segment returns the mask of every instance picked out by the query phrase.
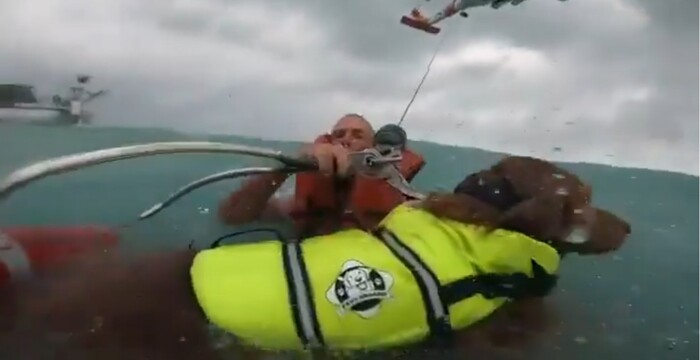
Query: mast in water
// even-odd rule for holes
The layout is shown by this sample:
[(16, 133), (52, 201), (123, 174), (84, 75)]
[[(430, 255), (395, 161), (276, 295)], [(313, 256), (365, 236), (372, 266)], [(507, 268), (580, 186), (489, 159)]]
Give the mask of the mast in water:
[(83, 105), (105, 94), (106, 90), (100, 90), (96, 92), (91, 92), (85, 89), (85, 86), (89, 81), (91, 77), (87, 75), (78, 74), (77, 79), (78, 85), (70, 87), (70, 93), (68, 97), (64, 99), (57, 95), (53, 96), (52, 101), (55, 106), (60, 107), (67, 110), (74, 123), (79, 124), (85, 122), (89, 122), (90, 118), (83, 110)]

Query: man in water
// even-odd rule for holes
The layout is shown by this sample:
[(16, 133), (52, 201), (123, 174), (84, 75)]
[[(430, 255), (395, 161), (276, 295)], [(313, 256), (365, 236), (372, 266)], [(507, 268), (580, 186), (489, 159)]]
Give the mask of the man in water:
[[(376, 198), (391, 199), (381, 204), (369, 204), (370, 208), (379, 209), (380, 214), (373, 214), (372, 218), (380, 218), (405, 199), (398, 200), (393, 188), (387, 187), (378, 188), (378, 184), (367, 184), (372, 180), (364, 179), (353, 179), (350, 173), (349, 153), (369, 149), (375, 145), (375, 133), (371, 124), (359, 114), (346, 114), (337, 121), (329, 134), (320, 137), (313, 143), (301, 147), (300, 155), (314, 158), (318, 163), (320, 170), (316, 173), (297, 174), (295, 196), (290, 198), (272, 198), (273, 194), (277, 191), (290, 175), (280, 173), (259, 175), (246, 182), (243, 186), (221, 202), (219, 208), (219, 218), (225, 224), (238, 225), (257, 220), (274, 221), (292, 217), (303, 236), (332, 232), (348, 226), (347, 221), (343, 224), (341, 218), (351, 216), (356, 225), (362, 227), (356, 220), (361, 216), (369, 201), (362, 201), (362, 194)], [(406, 158), (420, 165), (404, 167), (411, 168), (411, 176), (404, 176), (411, 179), (422, 166), (423, 158), (412, 153)], [(367, 226), (373, 225), (364, 221), (359, 220)]]

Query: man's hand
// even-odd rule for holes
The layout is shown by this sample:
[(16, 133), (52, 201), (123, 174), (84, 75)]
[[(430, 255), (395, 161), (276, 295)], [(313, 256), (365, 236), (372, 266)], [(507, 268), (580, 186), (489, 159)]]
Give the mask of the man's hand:
[(304, 156), (312, 157), (318, 162), (319, 172), (326, 175), (344, 177), (348, 175), (350, 171), (350, 167), (349, 150), (341, 145), (335, 144), (329, 144), (323, 143), (321, 144), (313, 144), (302, 147), (300, 154)]

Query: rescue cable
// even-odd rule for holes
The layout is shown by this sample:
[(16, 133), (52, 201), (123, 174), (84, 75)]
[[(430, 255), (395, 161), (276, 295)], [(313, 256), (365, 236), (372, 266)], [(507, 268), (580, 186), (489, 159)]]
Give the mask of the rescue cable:
[(409, 110), (416, 98), (423, 84), (430, 72), (432, 65), (444, 42), (447, 35), (443, 35), (440, 40), (434, 51), (432, 56), (420, 81), (418, 85), (415, 89), (413, 94), (402, 115), (397, 124), (400, 126), (404, 120)]

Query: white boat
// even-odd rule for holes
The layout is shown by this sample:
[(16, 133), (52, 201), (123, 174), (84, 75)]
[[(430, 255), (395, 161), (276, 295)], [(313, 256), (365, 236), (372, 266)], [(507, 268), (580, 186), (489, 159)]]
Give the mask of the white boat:
[(31, 85), (14, 83), (6, 84), (0, 84), (0, 122), (5, 122), (50, 125), (77, 125), (90, 123), (93, 115), (83, 109), (85, 104), (106, 93), (103, 89), (94, 93), (85, 89), (85, 85), (89, 81), (90, 77), (86, 75), (77, 75), (78, 84), (70, 88), (70, 94), (64, 98), (57, 94), (53, 96), (50, 103), (43, 103), (38, 100)]

